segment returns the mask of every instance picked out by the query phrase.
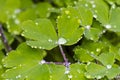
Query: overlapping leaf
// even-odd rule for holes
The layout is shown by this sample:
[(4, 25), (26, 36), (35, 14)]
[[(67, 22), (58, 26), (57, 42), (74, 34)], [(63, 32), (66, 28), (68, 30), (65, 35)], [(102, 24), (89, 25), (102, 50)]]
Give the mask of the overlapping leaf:
[[(27, 41), (28, 45), (35, 47), (33, 48), (38, 48), (47, 49), (49, 50), (55, 47), (59, 44), (70, 45), (74, 44), (80, 40), (82, 36), (84, 30), (83, 28), (79, 28), (80, 23), (80, 19), (75, 17), (77, 16), (75, 15), (78, 15), (78, 13), (76, 9), (71, 7), (62, 11), (62, 15), (58, 18), (57, 22), (58, 30), (58, 37), (56, 31), (50, 20), (46, 19), (39, 19), (33, 22), (34, 21), (28, 20), (30, 21), (25, 21), (22, 26), (23, 26), (23, 31), (24, 29), (23, 36), (25, 36), (27, 38), (32, 39), (29, 41)], [(71, 15), (66, 15), (69, 14)], [(34, 31), (36, 32), (33, 32)]]
[(80, 20), (80, 16), (79, 13), (76, 8), (72, 7), (68, 7), (68, 8), (62, 10), (62, 15), (58, 17), (57, 21), (58, 33), (58, 37), (63, 38), (67, 41), (66, 44), (66, 45), (70, 45), (74, 44), (80, 40), (84, 30), (83, 28), (79, 28), (81, 18)]
[(54, 47), (58, 46), (57, 45), (56, 41), (57, 43), (57, 35), (53, 26), (51, 22), (47, 19), (39, 19), (35, 22), (31, 21), (33, 20), (25, 21), (23, 24), (23, 31), (24, 29), (23, 36), (26, 36), (24, 37), (28, 38), (32, 40), (27, 41), (27, 44), (35, 48), (48, 49), (48, 50), (53, 48)]

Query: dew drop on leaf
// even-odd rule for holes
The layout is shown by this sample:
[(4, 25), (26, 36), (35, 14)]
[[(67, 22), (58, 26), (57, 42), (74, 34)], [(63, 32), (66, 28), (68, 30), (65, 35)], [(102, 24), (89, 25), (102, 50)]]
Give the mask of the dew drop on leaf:
[(43, 64), (47, 62), (45, 60), (41, 60), (39, 63), (39, 64)]
[(22, 77), (20, 76), (22, 75), (20, 75), (16, 76), (17, 79)]
[(91, 78), (91, 76), (90, 75), (86, 75), (87, 78)]
[(95, 14), (92, 16), (95, 18), (97, 18), (97, 15)]
[(89, 25), (85, 26), (85, 28), (89, 30), (91, 27), (92, 26)]
[(66, 39), (62, 38), (59, 38), (58, 43), (59, 44), (65, 44), (67, 42)]
[(70, 16), (67, 16), (68, 19), (70, 19)]
[(70, 12), (71, 11), (67, 10), (66, 9), (65, 14), (69, 14)]
[(68, 78), (71, 79), (72, 77), (72, 75), (68, 75)]
[(48, 42), (52, 42), (52, 39), (48, 39)]
[(97, 5), (93, 4), (92, 7), (95, 8), (96, 6)]
[(64, 74), (69, 74), (70, 72), (69, 68), (67, 68)]
[(19, 24), (21, 22), (17, 19), (15, 19), (15, 24)]
[(20, 13), (22, 11), (19, 9), (17, 9), (13, 12), (16, 14)]
[(97, 47), (96, 52), (100, 52), (101, 50), (102, 49), (98, 48)]
[(105, 24), (105, 28), (110, 29), (111, 27), (110, 23), (109, 25), (108, 23), (106, 26)]
[(38, 26), (38, 25), (37, 21), (35, 24)]
[(79, 18), (77, 21), (80, 25), (81, 21)]
[(97, 76), (97, 79), (101, 79), (102, 77), (101, 76)]
[(111, 69), (112, 67), (112, 65), (107, 65), (107, 67), (106, 65), (107, 69)]
[(85, 4), (85, 7), (88, 7), (88, 4)]

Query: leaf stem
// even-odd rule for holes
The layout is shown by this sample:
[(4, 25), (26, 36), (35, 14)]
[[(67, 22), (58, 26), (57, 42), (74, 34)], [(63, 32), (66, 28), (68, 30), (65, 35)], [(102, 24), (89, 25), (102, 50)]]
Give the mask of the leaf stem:
[(69, 64), (68, 60), (65, 55), (65, 54), (61, 45), (59, 43), (59, 48), (62, 55), (65, 62), (65, 66), (68, 68), (69, 68)]
[[(8, 52), (12, 50), (12, 48), (10, 47), (6, 38), (3, 31), (2, 25), (0, 23), (0, 33), (1, 39), (3, 43), (3, 44), (5, 47), (6, 52)], [(7, 53), (6, 54), (7, 56)]]

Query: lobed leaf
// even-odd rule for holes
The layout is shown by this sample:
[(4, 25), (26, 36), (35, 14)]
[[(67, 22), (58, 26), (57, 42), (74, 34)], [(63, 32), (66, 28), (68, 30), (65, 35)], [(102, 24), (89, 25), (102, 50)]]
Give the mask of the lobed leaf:
[(24, 32), (21, 34), (27, 38), (32, 39), (28, 41), (27, 40), (27, 44), (34, 48), (46, 49), (49, 50), (57, 46), (56, 41), (57, 43), (57, 35), (55, 30), (51, 22), (47, 19), (39, 19), (37, 20), (35, 21), (37, 22), (32, 22), (34, 21), (30, 20), (23, 22), (23, 26), (22, 24), (23, 27), (22, 27), (24, 31)]

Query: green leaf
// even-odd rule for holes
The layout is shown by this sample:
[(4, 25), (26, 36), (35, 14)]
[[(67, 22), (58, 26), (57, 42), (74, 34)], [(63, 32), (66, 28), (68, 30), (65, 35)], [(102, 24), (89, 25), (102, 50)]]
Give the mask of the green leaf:
[(117, 14), (120, 14), (120, 8), (114, 8), (116, 9), (112, 9), (110, 13), (109, 23), (104, 26), (108, 29), (108, 30), (116, 32), (120, 32), (120, 26), (119, 28), (120, 24), (120, 20), (119, 22), (120, 16), (120, 15)]
[(120, 74), (120, 68), (116, 68), (114, 67), (110, 69), (106, 72), (106, 76), (110, 79), (113, 79), (114, 78), (118, 75)]
[(64, 80), (62, 79), (67, 80), (68, 80), (68, 76), (69, 75), (65, 74), (66, 69), (65, 66), (61, 65), (49, 64), (50, 74), (50, 79), (53, 80)]
[(104, 25), (108, 22), (109, 18), (109, 9), (108, 5), (103, 1), (105, 0), (97, 0), (91, 1), (89, 0), (90, 4), (91, 3), (92, 8), (93, 12), (92, 10), (93, 14), (93, 17), (97, 19), (98, 21)]
[(114, 63), (114, 58), (115, 60), (114, 54), (110, 53), (103, 53), (99, 55), (97, 59), (105, 66), (106, 66), (106, 68), (110, 69)]
[(76, 5), (82, 6), (89, 10), (91, 10), (92, 13), (94, 18), (104, 25), (107, 23), (108, 23), (109, 17), (109, 7), (105, 2), (104, 0), (79, 0), (77, 4)]
[(75, 59), (78, 59), (79, 61), (86, 62), (92, 61), (94, 58), (91, 56), (89, 51), (82, 48), (77, 48), (73, 51), (75, 52), (75, 57), (74, 55)]
[(71, 79), (72, 80), (81, 80), (79, 79), (83, 80), (86, 80), (84, 73), (85, 71), (85, 65), (84, 64), (80, 64), (74, 63), (76, 64), (71, 64), (70, 67), (70, 75), (68, 76), (72, 76)]
[(115, 59), (119, 60), (120, 62), (120, 49), (116, 47), (112, 46), (110, 46), (109, 51), (110, 53), (114, 54)]
[(43, 59), (43, 58), (46, 54), (45, 51), (37, 49), (33, 49), (25, 44), (26, 43), (21, 44), (17, 49), (17, 50), (14, 51), (14, 50), (10, 52), (9, 53), (7, 57), (6, 57), (2, 60), (5, 68), (6, 66), (7, 68), (16, 66), (20, 65), (21, 67), (23, 65), (24, 67), (24, 63), (26, 65), (28, 63), (34, 64), (35, 63), (39, 63), (39, 61)]
[(92, 23), (93, 16), (91, 11), (85, 7), (80, 5), (77, 5), (76, 3), (75, 9), (76, 7), (79, 14), (81, 20), (80, 25), (85, 26), (93, 24)]
[(58, 34), (59, 39), (60, 38), (64, 38), (66, 41), (65, 45), (70, 45), (74, 44), (79, 41), (82, 37), (82, 36), (84, 29), (83, 28), (79, 28), (80, 22), (79, 14), (77, 10), (78, 9), (76, 9), (72, 7), (69, 7), (62, 10), (62, 14), (60, 17), (59, 15), (57, 20)]
[(57, 46), (57, 42), (56, 44), (57, 40), (57, 35), (53, 26), (51, 22), (49, 21), (51, 20), (45, 19), (39, 19), (35, 21), (35, 22), (31, 20), (30, 20), (23, 22), (23, 23), (22, 27), (24, 31), (22, 35), (26, 37), (27, 38), (32, 39), (28, 41), (27, 40), (27, 44), (34, 48), (46, 49), (49, 50)]
[(89, 29), (85, 29), (85, 33), (84, 34), (86, 38), (92, 40), (96, 42), (96, 40), (97, 42), (101, 34), (101, 30), (100, 30), (96, 28), (91, 28)]
[[(36, 49), (33, 49), (28, 46), (24, 43), (22, 44), (18, 47), (16, 51), (11, 51), (7, 57), (6, 57), (2, 60), (4, 65), (4, 67), (9, 68), (11, 69), (6, 70), (6, 71), (3, 75), (2, 74), (3, 78), (10, 79), (14, 79), (12, 80), (18, 79), (22, 80), (26, 78), (28, 79), (39, 80), (47, 80), (49, 79), (49, 75), (48, 71), (49, 73), (48, 66), (46, 65), (42, 65), (41, 61), (45, 55), (46, 54), (45, 51)], [(42, 76), (45, 75), (47, 76)], [(36, 75), (33, 75), (34, 74)]]
[[(50, 16), (50, 12), (49, 9), (53, 7), (48, 3), (46, 2), (42, 3), (38, 3), (35, 7), (35, 10), (36, 14), (40, 17), (45, 18)], [(44, 8), (43, 9), (43, 7), (44, 7)]]
[(87, 71), (86, 74), (85, 74), (87, 78), (95, 78), (100, 79), (105, 76), (106, 72), (106, 68), (103, 66), (93, 63), (89, 63), (86, 68)]

